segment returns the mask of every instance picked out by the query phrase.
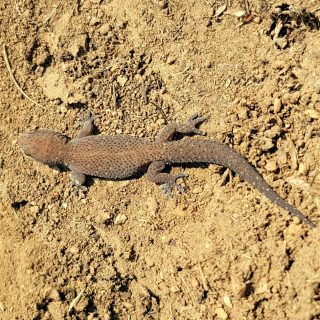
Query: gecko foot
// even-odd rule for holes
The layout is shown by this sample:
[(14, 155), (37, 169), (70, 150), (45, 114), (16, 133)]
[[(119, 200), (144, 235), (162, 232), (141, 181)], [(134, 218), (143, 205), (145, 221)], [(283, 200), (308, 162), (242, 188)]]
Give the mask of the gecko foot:
[(80, 198), (85, 198), (86, 196), (87, 191), (88, 193), (88, 187), (84, 186), (75, 185), (71, 183), (71, 185), (70, 183), (72, 189), (71, 190), (71, 194), (74, 196), (79, 197), (80, 195)]
[(160, 185), (160, 187), (164, 192), (167, 195), (171, 198), (172, 196), (172, 191), (175, 187), (176, 188), (181, 192), (183, 193), (185, 192), (185, 188), (180, 185), (181, 184), (176, 183), (176, 180), (180, 178), (184, 178), (188, 177), (188, 175), (184, 173), (182, 173), (172, 176), (170, 181)]
[(92, 122), (100, 117), (97, 115), (93, 115), (93, 113), (89, 110), (83, 114), (81, 118), (80, 116), (79, 122), (84, 123), (88, 121), (92, 121)]
[(190, 132), (201, 135), (206, 135), (206, 132), (202, 131), (197, 128), (196, 127), (200, 124), (204, 122), (207, 118), (206, 117), (202, 117), (197, 113), (195, 113), (189, 118), (186, 125), (189, 127)]
[(72, 194), (78, 196), (82, 191), (82, 193), (86, 193), (88, 190), (88, 188), (84, 185), (86, 180), (86, 176), (78, 171), (72, 170), (70, 176), (71, 180), (70, 184), (72, 188)]
[(91, 135), (94, 127), (94, 122), (97, 118), (98, 120), (98, 116), (93, 116), (89, 110), (79, 121), (78, 119), (77, 125), (80, 125), (81, 123), (82, 128), (77, 137), (78, 139), (81, 138)]

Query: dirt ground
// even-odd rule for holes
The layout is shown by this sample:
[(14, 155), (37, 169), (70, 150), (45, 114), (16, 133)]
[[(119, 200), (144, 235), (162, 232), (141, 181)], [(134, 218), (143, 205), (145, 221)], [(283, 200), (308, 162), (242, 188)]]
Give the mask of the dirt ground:
[[(218, 1), (140, 0), (15, 1), (1, 0), (0, 5), (0, 120), (0, 259), (0, 319), (246, 319), (320, 319), (320, 49), (320, 5), (318, 0), (291, 0), (285, 3), (260, 0)], [(59, 172), (25, 156), (16, 141), (20, 133), (40, 128), (53, 129), (74, 137), (80, 129), (81, 121), (89, 109), (96, 117), (97, 132), (108, 134), (126, 134), (153, 139), (167, 122), (183, 121), (197, 111), (209, 118), (202, 126), (209, 138), (224, 142), (238, 151), (254, 165), (279, 195), (298, 208), (319, 227), (312, 230), (272, 203), (231, 171), (213, 164), (173, 166), (171, 172), (187, 172), (186, 193), (175, 192), (171, 199), (144, 177), (123, 181), (89, 180), (88, 191), (73, 192), (68, 172)]]

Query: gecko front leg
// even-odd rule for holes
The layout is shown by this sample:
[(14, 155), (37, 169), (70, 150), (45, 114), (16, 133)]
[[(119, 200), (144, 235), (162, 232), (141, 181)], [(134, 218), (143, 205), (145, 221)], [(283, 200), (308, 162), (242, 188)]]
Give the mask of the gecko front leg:
[(94, 121), (96, 118), (91, 115), (91, 112), (88, 112), (88, 113), (82, 121), (83, 121), (83, 124), (81, 129), (78, 135), (75, 139), (80, 139), (87, 136), (91, 135), (93, 130), (94, 125)]
[(193, 134), (204, 135), (207, 133), (205, 132), (200, 130), (196, 127), (206, 120), (206, 117), (202, 117), (197, 113), (196, 113), (189, 118), (187, 122), (182, 124), (176, 123), (171, 123), (164, 127), (160, 132), (156, 139), (157, 142), (166, 142), (172, 140), (172, 138), (175, 133), (190, 134), (195, 133)]
[[(75, 139), (80, 139), (85, 137), (91, 135), (93, 130), (95, 117), (92, 117), (91, 113), (89, 111), (87, 115), (84, 119), (82, 127), (78, 135)], [(78, 187), (82, 187), (85, 183), (86, 179), (85, 175), (77, 171), (71, 167), (71, 172), (70, 176), (72, 185)], [(86, 187), (84, 187), (84, 190), (86, 190)]]

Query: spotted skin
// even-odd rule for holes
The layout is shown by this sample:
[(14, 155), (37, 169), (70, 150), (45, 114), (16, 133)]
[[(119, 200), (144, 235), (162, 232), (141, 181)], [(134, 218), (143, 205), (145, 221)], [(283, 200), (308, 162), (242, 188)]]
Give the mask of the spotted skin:
[(91, 135), (93, 124), (93, 118), (88, 118), (84, 123), (83, 128), (77, 137), (71, 140), (62, 134), (47, 130), (41, 130), (23, 134), (18, 139), (19, 144), (27, 155), (43, 163), (50, 165), (66, 165), (71, 171), (71, 177), (76, 185), (85, 184), (85, 175), (114, 179), (124, 179), (146, 171), (149, 180), (162, 186), (165, 192), (170, 195), (173, 188), (184, 191), (182, 186), (176, 183), (177, 178), (186, 178), (185, 174), (172, 175), (163, 171), (166, 164), (183, 163), (212, 163), (227, 167), (238, 174), (274, 203), (298, 217), (309, 226), (316, 227), (312, 222), (293, 206), (277, 195), (253, 166), (237, 152), (226, 145), (212, 140), (196, 140), (190, 139), (172, 140), (174, 133), (205, 135), (196, 127), (206, 119), (195, 114), (184, 124), (173, 123), (166, 126), (160, 133), (155, 141), (124, 135), (109, 136), (105, 135)]

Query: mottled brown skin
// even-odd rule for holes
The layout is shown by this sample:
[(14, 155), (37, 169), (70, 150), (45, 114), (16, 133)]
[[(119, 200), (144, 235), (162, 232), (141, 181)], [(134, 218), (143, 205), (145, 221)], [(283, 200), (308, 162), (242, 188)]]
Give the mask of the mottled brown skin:
[(84, 184), (86, 175), (101, 177), (111, 179), (122, 179), (130, 177), (142, 171), (147, 169), (147, 176), (150, 181), (160, 184), (167, 193), (171, 195), (171, 190), (175, 187), (184, 192), (183, 188), (175, 182), (179, 178), (187, 177), (185, 174), (172, 175), (162, 172), (166, 164), (181, 163), (196, 163), (202, 162), (218, 164), (230, 168), (263, 194), (274, 203), (298, 217), (312, 228), (316, 226), (298, 210), (277, 195), (252, 165), (238, 153), (226, 145), (212, 140), (199, 140), (185, 139), (172, 141), (173, 134), (177, 133), (192, 134), (205, 134), (195, 127), (206, 119), (195, 114), (186, 124), (170, 124), (165, 127), (154, 142), (135, 137), (123, 135), (110, 136), (104, 135), (91, 135), (93, 120), (90, 118), (85, 121), (83, 128), (77, 138), (71, 140), (62, 134), (52, 131), (44, 130), (36, 131), (24, 134), (19, 137), (19, 143), (26, 154), (43, 163), (54, 166), (65, 165), (71, 170), (72, 179), (76, 185)]

